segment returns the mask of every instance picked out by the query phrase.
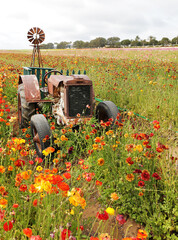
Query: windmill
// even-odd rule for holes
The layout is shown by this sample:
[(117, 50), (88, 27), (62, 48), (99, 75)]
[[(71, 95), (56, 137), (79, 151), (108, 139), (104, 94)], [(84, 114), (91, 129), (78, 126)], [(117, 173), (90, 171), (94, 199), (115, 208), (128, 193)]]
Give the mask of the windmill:
[(32, 28), (28, 31), (27, 36), (28, 40), (33, 44), (33, 50), (31, 62), (31, 67), (34, 67), (35, 65), (35, 58), (37, 55), (38, 63), (39, 67), (43, 67), (42, 60), (40, 52), (40, 49), (39, 44), (41, 44), (45, 39), (45, 33), (41, 29), (37, 27), (34, 27)]

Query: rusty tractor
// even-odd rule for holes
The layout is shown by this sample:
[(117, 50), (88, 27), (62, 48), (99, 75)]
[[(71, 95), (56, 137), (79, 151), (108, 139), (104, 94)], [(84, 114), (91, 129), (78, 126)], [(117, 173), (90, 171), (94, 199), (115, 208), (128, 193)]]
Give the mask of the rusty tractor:
[(18, 97), (18, 119), (20, 128), (25, 128), (30, 123), (32, 136), (38, 157), (44, 158), (43, 151), (46, 148), (50, 146), (50, 140), (44, 142), (43, 140), (47, 134), (49, 137), (52, 135), (50, 127), (47, 120), (43, 114), (36, 114), (36, 109), (41, 107), (46, 102), (50, 103), (52, 110), (52, 114), (58, 125), (64, 125), (72, 123), (75, 125), (79, 121), (83, 119), (88, 120), (92, 118), (94, 114), (98, 120), (105, 122), (111, 118), (115, 120), (118, 113), (118, 108), (112, 101), (105, 101), (101, 102), (95, 107), (95, 99), (92, 80), (90, 80), (88, 76), (84, 74), (75, 74), (68, 76), (63, 75), (61, 72), (51, 68), (33, 67), (24, 67), (24, 74), (19, 76)]

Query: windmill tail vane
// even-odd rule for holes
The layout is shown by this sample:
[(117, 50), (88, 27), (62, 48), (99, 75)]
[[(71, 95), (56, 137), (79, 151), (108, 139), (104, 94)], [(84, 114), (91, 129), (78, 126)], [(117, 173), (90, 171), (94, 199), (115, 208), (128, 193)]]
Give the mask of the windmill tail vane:
[(27, 39), (28, 37), (29, 42), (31, 42), (33, 46), (33, 50), (31, 62), (31, 67), (34, 67), (35, 65), (35, 59), (37, 55), (38, 66), (40, 67), (43, 67), (42, 59), (40, 51), (40, 47), (39, 44), (41, 44), (45, 39), (45, 34), (43, 30), (37, 27), (34, 27), (30, 29), (27, 34)]

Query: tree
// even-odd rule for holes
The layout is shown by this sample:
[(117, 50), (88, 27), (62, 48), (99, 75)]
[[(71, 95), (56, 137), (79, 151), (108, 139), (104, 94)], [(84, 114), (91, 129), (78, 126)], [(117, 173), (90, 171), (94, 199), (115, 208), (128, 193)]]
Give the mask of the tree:
[(169, 38), (165, 37), (163, 37), (160, 42), (162, 46), (165, 46), (169, 44), (170, 42)]
[(99, 37), (95, 39), (90, 41), (90, 47), (94, 48), (103, 47), (107, 44), (107, 40), (106, 39), (102, 37)]
[(119, 44), (120, 38), (118, 37), (111, 37), (107, 39), (107, 45), (109, 45), (111, 47), (119, 47), (120, 42)]
[(176, 44), (177, 46), (178, 42), (178, 36), (174, 38), (173, 38), (171, 42), (173, 43), (171, 44)]
[(61, 41), (58, 45), (57, 43), (57, 49), (64, 49), (68, 48), (71, 42), (62, 41), (62, 43)]
[(131, 42), (129, 39), (125, 39), (121, 41), (121, 45), (124, 46), (128, 46), (132, 43)]
[(141, 45), (141, 40), (139, 36), (136, 36), (135, 40), (131, 41), (131, 46), (141, 46), (142, 44)]
[(85, 42), (81, 40), (78, 40), (73, 43), (73, 47), (78, 49), (85, 48)]
[(151, 45), (153, 46), (158, 45), (158, 42), (155, 37), (151, 36), (149, 36), (148, 40), (150, 41), (148, 42), (150, 46)]

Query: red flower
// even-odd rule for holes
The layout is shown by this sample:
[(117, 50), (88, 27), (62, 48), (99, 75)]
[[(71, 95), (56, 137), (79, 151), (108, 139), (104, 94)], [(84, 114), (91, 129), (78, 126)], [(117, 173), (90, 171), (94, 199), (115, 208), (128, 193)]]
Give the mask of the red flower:
[(36, 198), (33, 202), (33, 206), (35, 206), (36, 208), (38, 201)]
[(38, 157), (36, 157), (35, 160), (35, 162), (42, 163), (43, 161), (43, 159)]
[(90, 237), (90, 240), (99, 240), (99, 238), (95, 237)]
[(11, 221), (8, 222), (10, 223), (6, 222), (5, 223), (3, 226), (3, 229), (6, 231), (10, 231), (12, 229), (13, 225)]
[(18, 161), (17, 159), (14, 163), (15, 166), (20, 167), (25, 165), (25, 161), (23, 160), (18, 159)]
[(57, 185), (60, 190), (64, 191), (68, 191), (70, 189), (68, 184), (64, 182), (61, 182)]
[(18, 208), (19, 206), (19, 204), (13, 204), (13, 208)]
[(22, 184), (19, 189), (20, 191), (25, 192), (27, 189), (27, 185), (26, 184)]
[(150, 179), (150, 175), (148, 171), (147, 170), (143, 170), (141, 175), (141, 179), (145, 181), (148, 181)]
[(153, 173), (152, 177), (153, 177), (157, 180), (161, 180), (161, 177), (157, 174), (159, 173), (154, 172), (156, 173)]
[(71, 174), (67, 172), (62, 175), (67, 179), (70, 179), (71, 178)]
[(132, 172), (135, 173), (142, 173), (142, 170), (138, 169), (136, 169)]
[(28, 237), (30, 238), (32, 235), (32, 230), (29, 228), (25, 228), (24, 230), (23, 228), (23, 233)]
[(101, 215), (98, 211), (96, 215), (96, 217), (100, 220), (104, 220), (102, 221), (107, 220), (108, 220), (109, 216), (107, 212), (105, 210)]
[(134, 164), (134, 160), (133, 162), (131, 157), (128, 157), (126, 160), (126, 162), (130, 165)]
[(141, 187), (145, 186), (145, 182), (143, 181), (139, 181), (138, 184), (139, 187)]
[(65, 240), (69, 238), (71, 234), (71, 231), (67, 229), (64, 229), (61, 234), (61, 236), (62, 240)]
[(116, 219), (120, 225), (123, 225), (126, 221), (123, 215), (119, 215), (119, 213), (116, 217)]
[(101, 186), (102, 184), (102, 182), (97, 180), (96, 181), (96, 185), (97, 185)]

